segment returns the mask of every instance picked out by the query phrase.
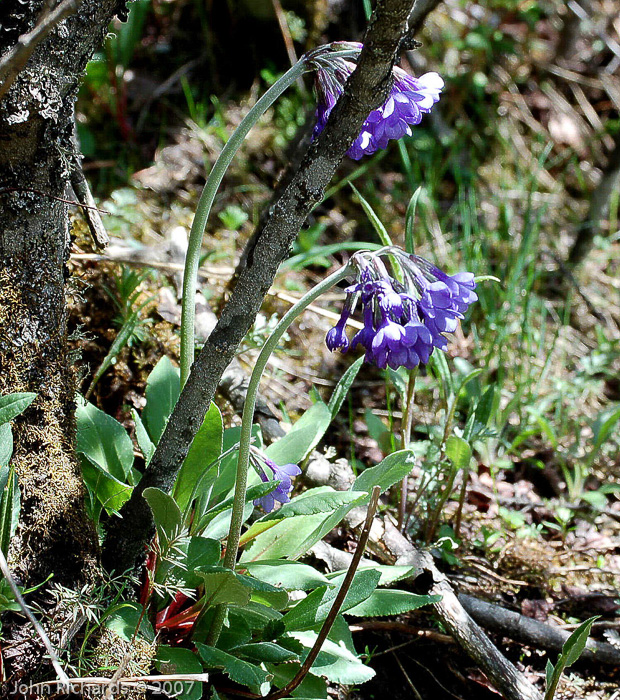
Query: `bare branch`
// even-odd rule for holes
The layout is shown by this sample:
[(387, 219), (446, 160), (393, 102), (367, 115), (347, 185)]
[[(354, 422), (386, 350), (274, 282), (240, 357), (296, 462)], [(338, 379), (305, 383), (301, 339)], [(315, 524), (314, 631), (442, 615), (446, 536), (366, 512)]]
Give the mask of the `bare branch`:
[(80, 204), (94, 243), (97, 249), (104, 250), (109, 244), (109, 238), (89, 185), (82, 168), (80, 147), (75, 124), (74, 123), (73, 138), (74, 150), (72, 166), (70, 178), (71, 184), (76, 197)]
[(2, 99), (36, 48), (60, 22), (76, 11), (83, 0), (64, 0), (53, 10), (46, 4), (34, 28), (29, 32), (19, 37), (15, 46), (0, 59), (0, 99)]
[[(459, 594), (459, 600), (468, 613), (480, 624), (492, 631), (537, 649), (541, 648), (560, 652), (564, 644), (571, 635), (571, 631), (525, 616), (519, 613), (465, 594)], [(620, 650), (611, 644), (599, 642), (589, 639), (580, 659), (616, 666), (620, 666)]]

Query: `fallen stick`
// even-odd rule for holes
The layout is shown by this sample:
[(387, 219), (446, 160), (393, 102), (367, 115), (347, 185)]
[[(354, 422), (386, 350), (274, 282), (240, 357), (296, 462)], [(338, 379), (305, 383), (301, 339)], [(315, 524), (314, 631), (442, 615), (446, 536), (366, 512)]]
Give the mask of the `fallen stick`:
[[(474, 620), (487, 629), (529, 646), (560, 652), (563, 645), (569, 637), (571, 632), (528, 617), (495, 604), (486, 602), (467, 594), (459, 594), (458, 598), (461, 604)], [(599, 663), (620, 666), (620, 650), (610, 644), (595, 641), (590, 639), (580, 658), (584, 660), (595, 661)]]

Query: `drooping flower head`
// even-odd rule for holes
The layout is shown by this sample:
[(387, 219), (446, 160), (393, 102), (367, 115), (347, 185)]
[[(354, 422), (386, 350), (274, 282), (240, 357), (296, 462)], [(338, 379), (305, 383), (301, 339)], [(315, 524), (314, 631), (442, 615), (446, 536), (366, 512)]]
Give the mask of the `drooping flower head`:
[[(435, 348), (447, 349), (447, 342), (444, 333), (453, 333), (467, 308), (477, 299), (473, 273), (463, 272), (450, 276), (419, 256), (409, 254), (391, 245), (375, 253), (361, 252), (354, 255), (352, 260), (358, 272), (355, 283), (347, 288), (345, 304), (339, 322), (326, 335), (326, 344), (331, 351), (354, 349), (359, 343), (365, 350), (365, 360), (382, 368), (390, 367), (396, 369), (401, 366), (412, 369), (420, 364), (426, 364)], [(363, 328), (349, 341), (344, 328), (359, 301), (361, 303), (364, 322)], [(400, 270), (400, 274), (390, 275), (382, 259), (386, 255), (393, 256)]]
[(293, 489), (291, 478), (298, 475), (302, 472), (298, 465), (292, 463), (279, 466), (255, 448), (251, 447), (250, 460), (263, 482), (278, 481), (280, 482), (273, 491), (258, 499), (254, 500), (254, 505), (260, 506), (268, 513), (274, 509), (275, 501), (282, 503), (290, 502), (290, 493)]
[[(439, 98), (444, 85), (442, 78), (436, 72), (429, 72), (418, 78), (414, 78), (398, 67), (394, 67), (393, 72), (394, 84), (384, 106), (371, 112), (365, 122), (359, 135), (347, 152), (348, 157), (358, 160), (364, 155), (369, 155), (380, 149), (386, 148), (390, 139), (399, 139), (404, 136), (412, 134), (411, 126), (419, 124), (423, 114), (428, 113)], [(351, 42), (336, 42), (307, 55), (309, 60), (315, 71), (315, 84), (318, 96), (317, 121), (313, 134), (315, 138), (324, 128), (331, 112), (343, 90), (346, 81), (356, 67), (356, 61), (363, 44)]]

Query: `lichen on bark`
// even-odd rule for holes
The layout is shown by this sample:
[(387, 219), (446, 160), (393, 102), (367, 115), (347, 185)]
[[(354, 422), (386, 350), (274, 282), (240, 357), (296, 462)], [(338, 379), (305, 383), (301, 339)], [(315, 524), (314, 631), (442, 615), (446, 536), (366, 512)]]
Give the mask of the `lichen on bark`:
[[(82, 72), (96, 47), (102, 42), (111, 18), (125, 4), (116, 0), (84, 0), (78, 11), (56, 26), (38, 46), (0, 103), (0, 320), (0, 395), (27, 390), (38, 393), (35, 402), (13, 422), (14, 452), (12, 460), (21, 490), (21, 509), (18, 530), (9, 550), (11, 567), (23, 584), (38, 584), (52, 574), (54, 582), (76, 588), (98, 577), (98, 538), (85, 509), (84, 488), (75, 451), (75, 377), (67, 345), (66, 279), (70, 242), (66, 196), (73, 153), (74, 104)], [(18, 38), (33, 28), (45, 4), (42, 0), (3, 0), (0, 12), (0, 56), (6, 55)], [(24, 678), (31, 670), (16, 660), (8, 671)], [(15, 621), (2, 631), (15, 639), (25, 639)]]

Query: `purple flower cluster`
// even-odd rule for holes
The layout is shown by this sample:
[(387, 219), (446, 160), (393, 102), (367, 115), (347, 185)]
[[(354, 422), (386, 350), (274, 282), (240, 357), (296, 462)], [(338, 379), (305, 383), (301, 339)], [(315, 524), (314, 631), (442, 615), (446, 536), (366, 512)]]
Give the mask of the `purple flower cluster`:
[[(426, 364), (435, 348), (446, 350), (447, 342), (443, 334), (453, 332), (467, 309), (477, 298), (473, 273), (463, 272), (450, 276), (422, 258), (407, 254), (396, 248), (388, 248), (379, 253), (361, 253), (353, 257), (359, 273), (355, 284), (346, 289), (346, 300), (339, 322), (326, 335), (326, 344), (331, 351), (354, 349), (358, 344), (365, 348), (365, 360), (382, 368), (390, 367), (396, 369), (401, 366), (411, 369), (421, 364)], [(362, 304), (364, 327), (349, 341), (345, 332), (345, 326), (358, 301)], [(397, 260), (401, 273), (402, 281), (390, 276), (380, 256), (388, 253)]]
[[(251, 454), (251, 460), (259, 475), (262, 481), (266, 483), (274, 480), (280, 482), (274, 490), (261, 498), (254, 500), (254, 505), (261, 506), (265, 512), (269, 513), (274, 509), (275, 501), (282, 503), (286, 503), (290, 501), (290, 493), (293, 489), (291, 478), (302, 473), (298, 465), (292, 463), (279, 466), (260, 452), (253, 450)], [(266, 473), (264, 467), (267, 467), (271, 474)]]
[[(415, 79), (397, 66), (393, 70), (394, 83), (391, 91), (384, 105), (370, 113), (363, 126), (361, 132), (346, 154), (355, 160), (387, 147), (389, 140), (412, 134), (411, 126), (419, 124), (424, 113), (430, 112), (432, 107), (439, 99), (444, 83), (441, 77), (435, 72), (429, 72)], [(319, 100), (317, 111), (317, 122), (313, 133), (315, 137), (323, 130), (330, 114), (344, 88), (346, 81), (355, 68), (355, 63), (340, 57), (330, 57), (330, 51), (325, 51), (312, 60), (315, 71), (315, 83)], [(346, 46), (358, 46), (361, 51), (362, 44), (346, 44)]]

